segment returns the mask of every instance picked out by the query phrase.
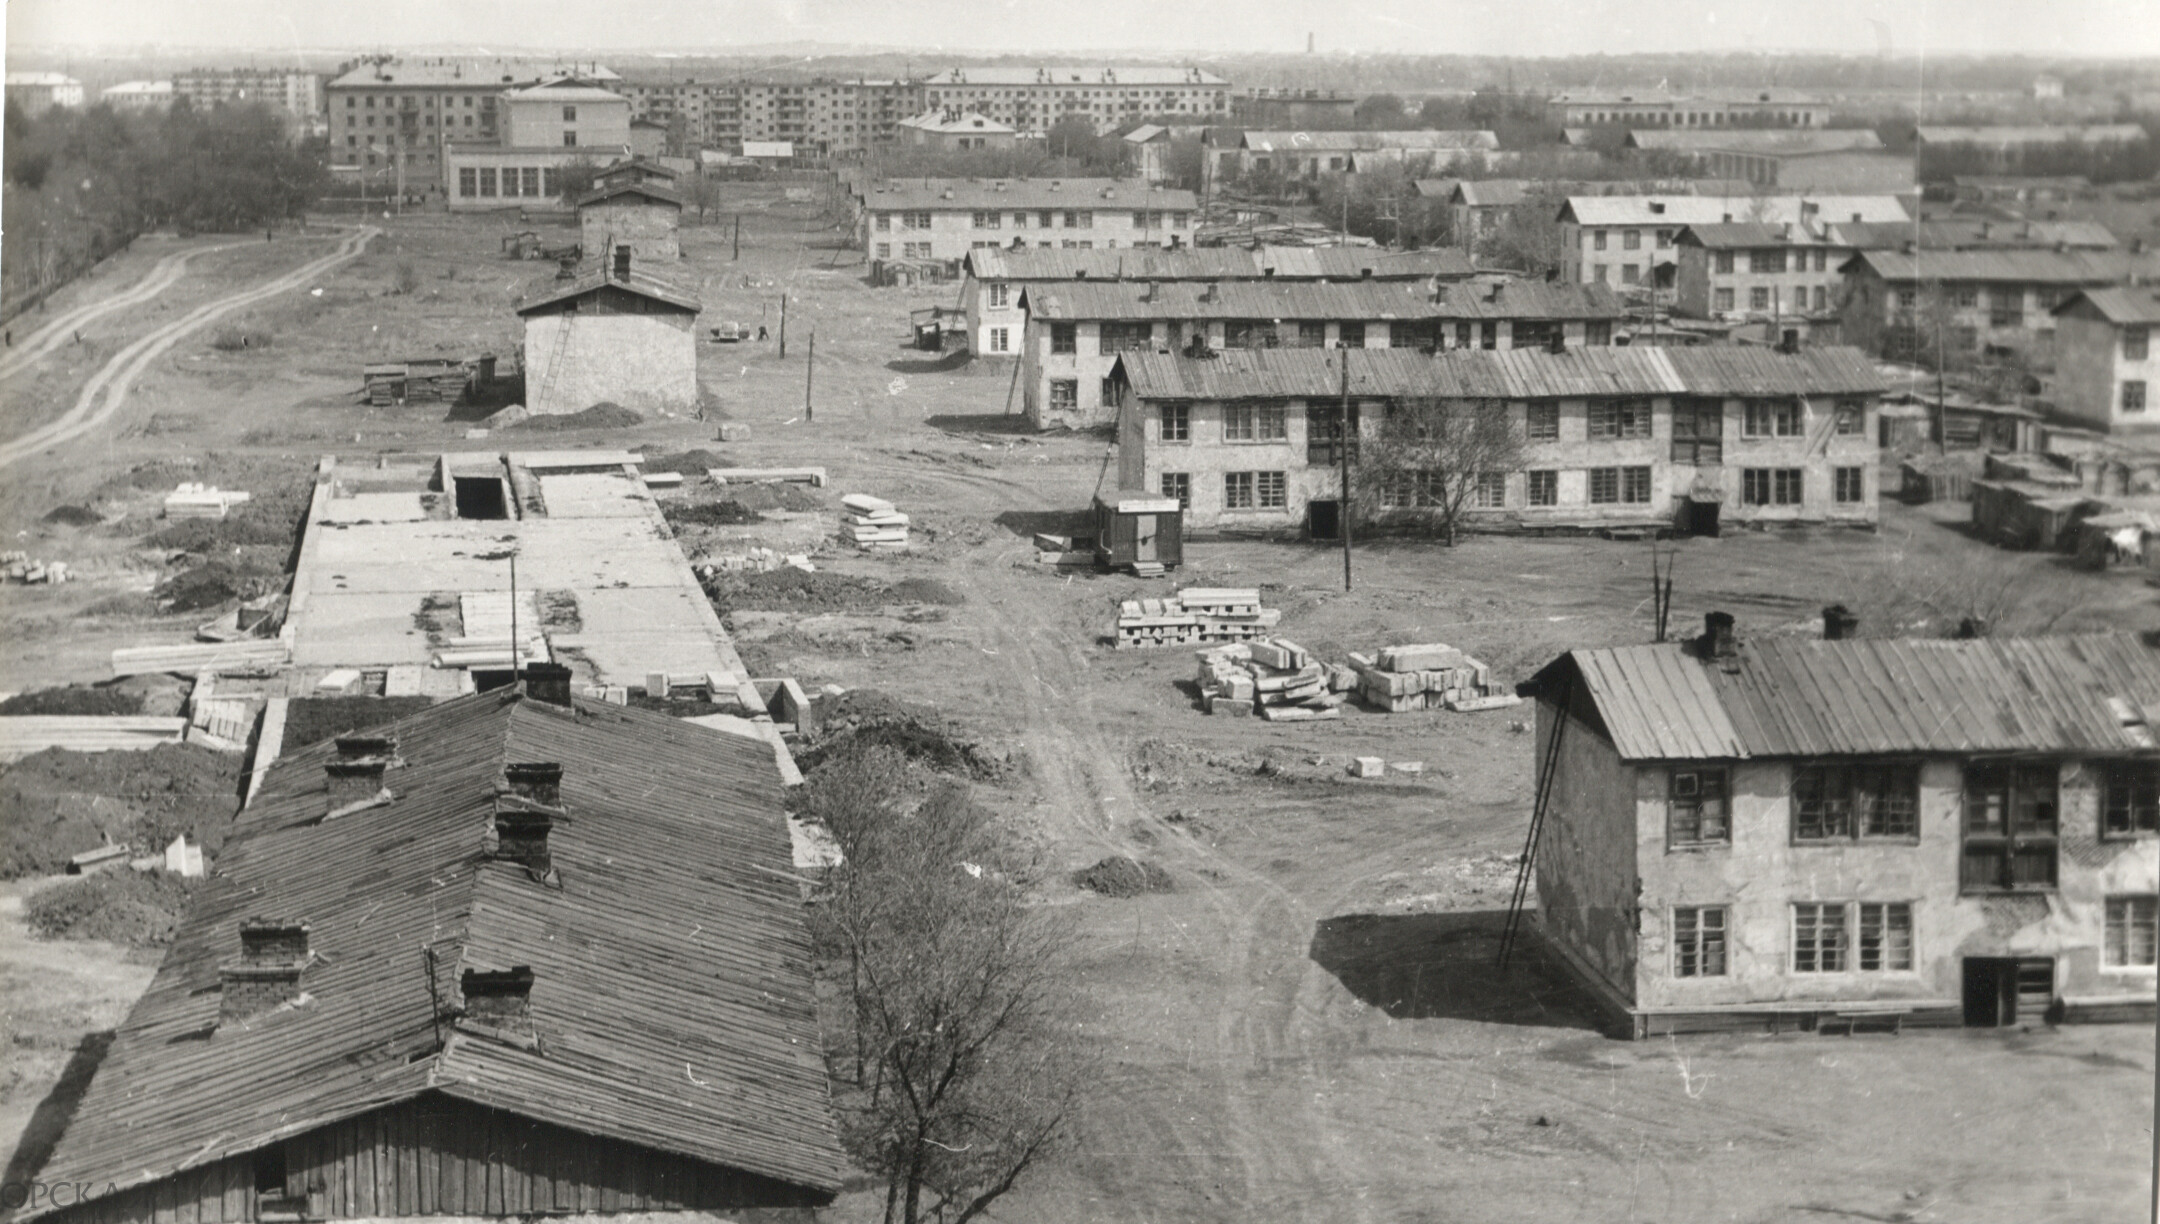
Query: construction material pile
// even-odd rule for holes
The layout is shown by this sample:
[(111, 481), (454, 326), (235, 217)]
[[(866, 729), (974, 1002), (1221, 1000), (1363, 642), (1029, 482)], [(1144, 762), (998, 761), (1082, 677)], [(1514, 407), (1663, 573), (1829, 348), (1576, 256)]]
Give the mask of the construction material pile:
[(783, 554), (773, 549), (754, 545), (745, 554), (720, 556), (693, 567), (700, 578), (710, 578), (716, 573), (769, 573), (784, 568), (791, 568), (807, 573), (815, 573), (817, 568), (806, 553)]
[(1199, 683), (1206, 712), (1241, 717), (1255, 713), (1270, 721), (1303, 721), (1340, 718), (1345, 693), (1355, 686), (1355, 675), (1350, 670), (1315, 662), (1304, 649), (1285, 639), (1273, 638), (1260, 641), (1228, 644), (1199, 652)]
[(71, 576), (69, 564), (62, 561), (47, 561), (35, 558), (22, 551), (0, 552), (0, 573), (7, 581), (31, 584), (60, 583), (68, 581)]
[(249, 501), (251, 494), (241, 491), (222, 491), (214, 487), (192, 482), (179, 484), (174, 492), (166, 496), (163, 503), (165, 518), (172, 519), (204, 518), (223, 519), (231, 507)]
[(904, 551), (908, 546), (909, 518), (888, 501), (865, 494), (850, 494), (843, 497), (842, 535), (861, 549)]
[(1382, 647), (1376, 658), (1353, 652), (1349, 656), (1362, 697), (1373, 706), (1391, 713), (1440, 708), (1461, 712), (1485, 710), (1515, 705), (1520, 701), (1506, 685), (1492, 683), (1487, 665), (1455, 647), (1433, 644)]
[(1250, 642), (1263, 638), (1280, 621), (1280, 609), (1262, 609), (1259, 590), (1240, 588), (1187, 588), (1166, 599), (1123, 600), (1116, 628), (1117, 648), (1139, 648), (1210, 643)]

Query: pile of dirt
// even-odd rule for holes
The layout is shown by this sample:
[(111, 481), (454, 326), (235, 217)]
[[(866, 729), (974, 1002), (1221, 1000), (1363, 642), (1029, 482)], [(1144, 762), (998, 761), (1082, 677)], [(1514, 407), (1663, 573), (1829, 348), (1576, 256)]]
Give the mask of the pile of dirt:
[(24, 907), (25, 920), (33, 934), (46, 939), (97, 940), (136, 946), (163, 946), (171, 943), (194, 886), (194, 881), (156, 871), (109, 870), (96, 875), (51, 886), (30, 897)]
[(887, 590), (892, 602), (901, 603), (957, 606), (965, 603), (965, 597), (947, 585), (933, 579), (909, 578), (892, 584)]
[(584, 429), (621, 428), (640, 424), (644, 420), (640, 414), (609, 401), (602, 401), (580, 412), (568, 414), (537, 414), (511, 424), (506, 428), (542, 432), (565, 431)]
[(206, 562), (168, 578), (153, 590), (152, 597), (164, 610), (172, 612), (191, 612), (216, 608), (234, 600), (254, 597), (265, 592), (267, 580), (259, 575), (252, 575), (222, 560)]
[(738, 611), (869, 613), (888, 606), (906, 604), (960, 605), (965, 598), (941, 581), (913, 577), (889, 585), (870, 578), (823, 571), (808, 573), (788, 566), (768, 572), (739, 572), (717, 571), (704, 581), (708, 594), (722, 614)]
[(671, 525), (719, 526), (737, 525), (761, 522), (764, 516), (733, 499), (717, 502), (689, 503), (670, 501), (661, 502), (662, 514)]
[(212, 853), (220, 846), (237, 804), (241, 757), (192, 745), (160, 744), (148, 750), (85, 753), (53, 748), (24, 757), (0, 771), (0, 850), (0, 880), (60, 872), (73, 855), (113, 842), (127, 844), (143, 855), (162, 848), (183, 831)]
[(728, 497), (750, 509), (764, 511), (815, 512), (827, 508), (816, 494), (798, 484), (776, 481), (757, 481), (753, 482), (730, 482), (726, 487)]
[(639, 465), (647, 473), (676, 473), (691, 477), (700, 477), (709, 469), (733, 466), (726, 457), (705, 448), (695, 448), (681, 453), (644, 458)]
[(78, 527), (92, 526), (101, 522), (103, 517), (84, 505), (68, 504), (54, 508), (43, 516), (43, 522)]
[(904, 701), (874, 689), (857, 689), (819, 701), (818, 734), (796, 757), (806, 773), (822, 762), (863, 752), (876, 745), (886, 745), (936, 771), (992, 782), (1010, 774), (1016, 765), (1009, 751), (986, 745), (964, 734), (932, 706)]
[(0, 701), (0, 716), (136, 716), (143, 712), (143, 693), (106, 686), (65, 686), (17, 694)]
[(295, 698), (288, 703), (281, 755), (348, 732), (370, 729), (421, 712), (435, 703), (431, 697), (410, 697), (348, 696)]
[(1165, 869), (1156, 864), (1122, 856), (1110, 856), (1088, 867), (1073, 872), (1070, 878), (1075, 885), (1109, 897), (1125, 898), (1151, 893), (1168, 893), (1175, 890), (1174, 880)]

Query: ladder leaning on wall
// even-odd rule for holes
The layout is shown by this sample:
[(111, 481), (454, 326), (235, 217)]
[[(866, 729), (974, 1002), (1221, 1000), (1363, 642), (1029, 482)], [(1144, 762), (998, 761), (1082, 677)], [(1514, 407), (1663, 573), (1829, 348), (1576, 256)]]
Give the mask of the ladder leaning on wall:
[(574, 309), (565, 311), (559, 316), (562, 320), (538, 393), (528, 397), (531, 402), (526, 406), (531, 410), (536, 410), (546, 402), (548, 394), (556, 384), (560, 376), (578, 312)]

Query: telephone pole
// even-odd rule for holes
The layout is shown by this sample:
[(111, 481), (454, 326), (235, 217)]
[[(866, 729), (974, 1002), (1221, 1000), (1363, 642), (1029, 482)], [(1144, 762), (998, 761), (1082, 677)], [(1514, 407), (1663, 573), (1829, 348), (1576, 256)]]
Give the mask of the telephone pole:
[(1342, 360), (1340, 417), (1338, 423), (1338, 449), (1341, 493), (1338, 505), (1338, 528), (1342, 546), (1344, 581), (1344, 589), (1347, 594), (1352, 588), (1352, 496), (1350, 454), (1351, 428), (1351, 404), (1349, 392), (1349, 348), (1338, 349)]
[(814, 326), (810, 332), (806, 362), (804, 412), (806, 421), (814, 421), (814, 409), (812, 399), (815, 351), (815, 333)]
[(784, 359), (786, 352), (786, 330), (788, 297), (784, 292), (781, 299), (778, 332), (778, 356)]

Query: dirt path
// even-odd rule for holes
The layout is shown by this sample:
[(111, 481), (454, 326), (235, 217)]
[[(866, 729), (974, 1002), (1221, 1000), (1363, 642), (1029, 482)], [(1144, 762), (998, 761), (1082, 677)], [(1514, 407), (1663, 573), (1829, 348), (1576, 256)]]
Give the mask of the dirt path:
[(196, 256), (230, 249), (241, 244), (229, 243), (174, 253), (160, 259), (140, 281), (126, 289), (96, 300), (76, 305), (48, 322), (0, 358), (0, 380), (15, 375), (49, 354), (91, 322), (117, 310), (154, 299), (175, 283), (185, 271), (187, 263)]
[[(125, 403), (131, 385), (147, 366), (186, 336), (227, 313), (290, 290), (356, 257), (380, 230), (365, 225), (344, 236), (333, 252), (259, 285), (204, 304), (179, 319), (159, 327), (116, 353), (85, 385), (72, 408), (56, 420), (0, 447), (0, 467), (4, 467), (99, 428), (114, 416)], [(158, 293), (177, 279), (177, 271), (156, 288)]]

